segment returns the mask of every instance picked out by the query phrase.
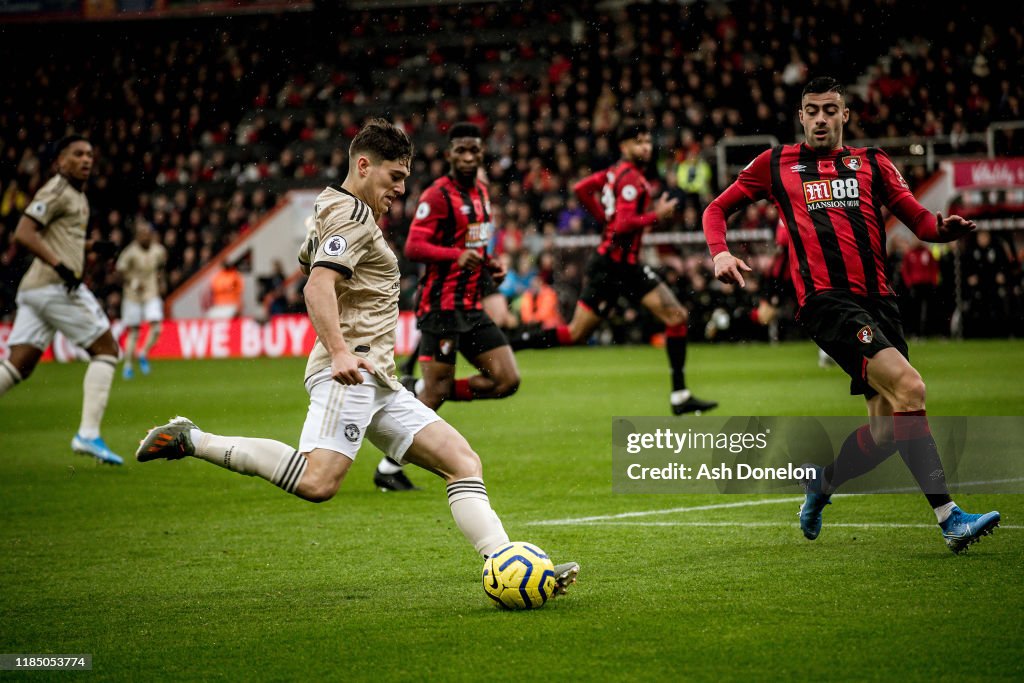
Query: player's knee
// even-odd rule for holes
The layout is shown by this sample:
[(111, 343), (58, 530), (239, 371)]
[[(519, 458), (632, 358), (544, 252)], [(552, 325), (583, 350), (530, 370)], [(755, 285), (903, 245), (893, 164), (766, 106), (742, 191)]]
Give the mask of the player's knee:
[(681, 306), (668, 308), (665, 312), (664, 323), (669, 327), (682, 325), (686, 325), (688, 322), (688, 314), (686, 309)]
[(521, 379), (518, 372), (513, 371), (496, 378), (495, 386), (493, 391), (496, 398), (502, 398), (510, 396), (516, 393), (520, 387)]
[(310, 467), (303, 476), (296, 490), (297, 495), (310, 502), (317, 503), (325, 502), (333, 498), (340, 486), (341, 479)]
[(919, 410), (924, 409), (926, 394), (926, 385), (918, 372), (912, 368), (908, 368), (898, 378), (895, 389), (896, 397), (902, 410)]
[(450, 474), (450, 479), (453, 481), (471, 477), (482, 478), (482, 464), (480, 458), (463, 438), (463, 443), (458, 445), (451, 450), (449, 466)]

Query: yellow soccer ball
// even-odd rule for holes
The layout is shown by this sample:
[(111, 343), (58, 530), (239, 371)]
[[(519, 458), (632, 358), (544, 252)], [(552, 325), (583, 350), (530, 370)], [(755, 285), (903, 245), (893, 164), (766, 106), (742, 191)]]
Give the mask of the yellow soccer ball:
[(497, 549), (485, 562), (482, 574), (483, 587), (487, 595), (501, 608), (514, 610), (539, 608), (553, 595), (555, 588), (555, 580), (553, 564), (547, 555), (537, 546), (523, 542), (512, 542)]

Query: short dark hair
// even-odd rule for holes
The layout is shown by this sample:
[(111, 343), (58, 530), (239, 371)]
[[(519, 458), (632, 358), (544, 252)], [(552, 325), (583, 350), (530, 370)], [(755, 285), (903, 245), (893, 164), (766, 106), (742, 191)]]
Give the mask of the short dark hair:
[(618, 129), (616, 135), (616, 141), (620, 143), (637, 138), (641, 135), (651, 133), (645, 124), (633, 121), (622, 123)]
[(60, 156), (61, 153), (71, 145), (76, 142), (83, 142), (90, 143), (89, 139), (82, 135), (78, 134), (70, 134), (57, 141), (55, 148), (55, 156)]
[(829, 76), (821, 76), (809, 80), (801, 92), (801, 98), (806, 95), (811, 94), (820, 94), (834, 92), (838, 94), (845, 99), (846, 91), (846, 87), (836, 79)]
[(458, 138), (482, 138), (482, 133), (480, 127), (475, 124), (466, 122), (460, 122), (453, 125), (449, 131), (448, 138), (449, 143)]
[(367, 120), (351, 142), (349, 150), (349, 159), (354, 159), (360, 154), (366, 155), (376, 162), (383, 161), (411, 161), (413, 154), (413, 145), (407, 134), (401, 129), (384, 119), (377, 118)]

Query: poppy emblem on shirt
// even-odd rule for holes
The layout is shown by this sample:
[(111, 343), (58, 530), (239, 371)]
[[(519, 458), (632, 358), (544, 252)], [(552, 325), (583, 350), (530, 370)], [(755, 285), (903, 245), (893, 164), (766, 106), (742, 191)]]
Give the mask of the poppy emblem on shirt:
[(864, 326), (858, 331), (857, 336), (858, 340), (865, 344), (870, 344), (873, 340), (873, 333), (870, 326)]
[(861, 160), (859, 156), (847, 156), (842, 159), (843, 164), (850, 170), (857, 171), (861, 168), (862, 164)]
[(819, 160), (817, 164), (819, 173), (835, 173), (836, 171), (834, 160), (830, 159), (825, 160)]
[(328, 239), (323, 246), (323, 251), (330, 256), (337, 256), (345, 252), (347, 248), (347, 242), (342, 236), (335, 235)]

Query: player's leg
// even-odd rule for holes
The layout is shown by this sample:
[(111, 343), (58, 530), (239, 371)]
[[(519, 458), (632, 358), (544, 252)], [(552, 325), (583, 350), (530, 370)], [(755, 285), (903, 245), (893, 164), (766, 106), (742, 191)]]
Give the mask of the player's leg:
[(579, 344), (587, 340), (600, 323), (602, 319), (587, 302), (581, 299), (577, 304), (571, 321), (566, 325), (560, 325), (554, 328), (533, 332), (524, 329), (510, 336), (510, 347), (516, 351), (526, 349), (548, 349), (560, 346), (569, 346)]
[(163, 310), (163, 303), (161, 299), (157, 298), (153, 298), (145, 303), (144, 317), (149, 324), (149, 328), (146, 341), (140, 352), (138, 357), (140, 370), (144, 376), (150, 373), (149, 353), (159, 339), (162, 330)]
[(202, 431), (187, 418), (178, 417), (166, 424), (150, 429), (135, 455), (141, 463), (157, 459), (175, 460), (185, 457), (195, 457), (244, 475), (260, 477), (286, 491), (311, 502), (322, 502), (330, 499), (337, 492), (361, 444), (374, 409), (379, 388), (368, 376), (363, 385), (345, 386), (331, 381), (329, 370), (313, 377), (309, 383), (310, 403), (298, 448), (272, 439), (218, 435)]
[(9, 358), (0, 362), (0, 397), (17, 384), (28, 379), (34, 370), (46, 349), (51, 344), (55, 329), (39, 314), (48, 294), (39, 290), (31, 290), (17, 295), (17, 309), (13, 326), (8, 340), (9, 350)]
[(879, 391), (893, 408), (892, 436), (901, 456), (933, 509), (948, 547), (956, 554), (962, 551), (998, 526), (1001, 517), (998, 511), (981, 514), (970, 514), (962, 511), (953, 501), (948, 491), (942, 462), (926, 416), (925, 401), (926, 387), (920, 375), (896, 348), (883, 349), (867, 362), (866, 373), (869, 383)]
[(480, 315), (471, 329), (459, 336), (458, 345), (460, 351), (481, 373), (461, 380), (456, 380), (449, 398), (455, 401), (502, 398), (512, 395), (518, 390), (520, 383), (520, 376), (514, 355), (506, 337), (494, 322), (487, 315)]
[(136, 347), (140, 330), (139, 326), (132, 326), (127, 329), (125, 344), (122, 374), (124, 379), (129, 380), (134, 377), (133, 360), (135, 357)]
[(670, 406), (673, 413), (679, 415), (689, 412), (701, 412), (717, 407), (717, 402), (703, 400), (694, 396), (687, 387), (685, 376), (687, 341), (688, 312), (669, 288), (655, 276), (648, 266), (644, 266), (645, 283), (637, 283), (634, 287), (648, 290), (640, 298), (641, 303), (666, 325), (666, 349), (671, 371), (671, 381)]

